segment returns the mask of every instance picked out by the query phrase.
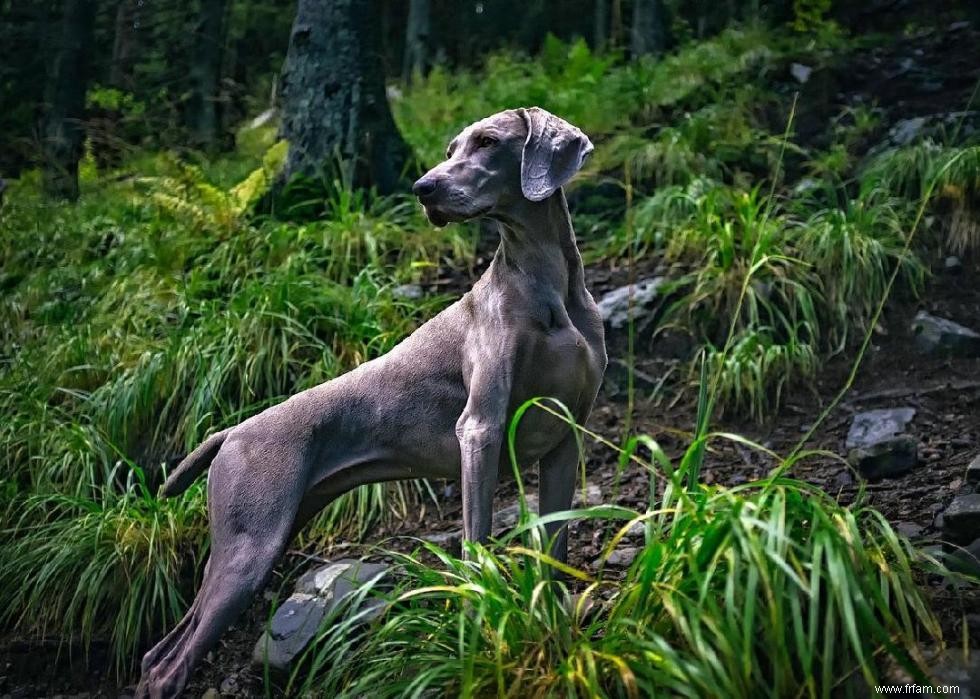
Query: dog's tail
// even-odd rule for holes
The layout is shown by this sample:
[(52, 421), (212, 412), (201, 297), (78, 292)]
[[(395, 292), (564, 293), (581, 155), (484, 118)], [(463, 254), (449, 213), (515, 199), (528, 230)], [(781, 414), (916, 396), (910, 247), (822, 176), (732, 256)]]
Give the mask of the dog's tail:
[(231, 427), (214, 434), (209, 437), (193, 451), (183, 459), (173, 472), (169, 475), (162, 487), (161, 492), (164, 497), (169, 497), (177, 495), (185, 491), (202, 471), (208, 468), (230, 432)]

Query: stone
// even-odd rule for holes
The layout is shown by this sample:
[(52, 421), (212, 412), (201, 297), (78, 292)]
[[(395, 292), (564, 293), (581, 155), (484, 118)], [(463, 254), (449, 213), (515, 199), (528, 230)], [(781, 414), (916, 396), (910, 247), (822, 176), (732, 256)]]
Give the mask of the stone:
[(202, 693), (200, 699), (219, 699), (219, 694), (217, 688), (211, 687)]
[(943, 536), (946, 541), (959, 545), (964, 545), (975, 541), (980, 533), (980, 494), (972, 493), (970, 494), (956, 496), (943, 513), (942, 518)]
[(659, 298), (661, 288), (668, 280), (664, 277), (652, 277), (631, 285), (627, 285), (608, 292), (601, 297), (597, 304), (601, 317), (610, 329), (620, 329), (627, 326), (631, 318), (635, 322), (648, 314), (655, 301)]
[[(494, 536), (498, 536), (513, 528), (518, 522), (520, 515), (520, 503), (515, 503), (499, 510), (494, 514), (493, 523), (493, 528)], [(537, 512), (538, 501), (536, 495), (528, 494), (526, 497), (526, 506), (528, 511), (532, 514)]]
[(586, 483), (584, 503), (582, 488), (578, 485), (574, 491), (573, 502), (573, 508), (578, 508), (591, 507), (603, 504), (605, 500), (602, 490), (597, 484), (591, 483)]
[(969, 358), (980, 357), (980, 333), (947, 319), (934, 316), (921, 310), (915, 317), (911, 326), (917, 348), (922, 352), (930, 355), (953, 356)]
[(795, 80), (801, 84), (807, 83), (813, 71), (812, 67), (802, 64), (793, 62), (790, 67), (790, 73)]
[(424, 535), (422, 539), (439, 547), (447, 551), (457, 553), (461, 550), (462, 534), (462, 530), (455, 529)]
[(900, 435), (868, 446), (851, 449), (848, 454), (848, 462), (861, 473), (863, 477), (869, 480), (897, 477), (909, 472), (917, 466), (919, 461), (917, 440), (909, 435)]
[(392, 288), (392, 295), (397, 298), (409, 300), (418, 300), (424, 298), (424, 290), (419, 284), (403, 284)]
[(237, 674), (231, 674), (224, 679), (221, 684), (219, 690), (221, 696), (236, 696), (239, 688)]
[(963, 267), (961, 259), (956, 256), (947, 256), (944, 261), (944, 268), (947, 272), (954, 273), (961, 273)]
[[(307, 572), (298, 581), (294, 592), (276, 611), (267, 629), (258, 640), (253, 651), (253, 663), (261, 666), (267, 663), (272, 670), (286, 671), (316, 637), (324, 620), (350, 595), (366, 583), (375, 581), (376, 586), (389, 587), (391, 583), (387, 565), (345, 559)], [(365, 612), (359, 623), (368, 623), (384, 612), (385, 604), (381, 599), (365, 600), (362, 607), (349, 613)]]
[(306, 572), (298, 581), (296, 587), (297, 592), (320, 596), (328, 600), (338, 600), (353, 592), (365, 583), (379, 578), (378, 583), (381, 587), (390, 587), (390, 580), (384, 580), (389, 569), (385, 564), (372, 563), (347, 559)]
[(882, 441), (904, 433), (908, 424), (915, 416), (916, 412), (914, 408), (909, 407), (869, 410), (855, 415), (847, 436), (845, 446), (849, 449), (871, 446)]
[(919, 463), (918, 443), (915, 438), (904, 433), (909, 422), (914, 418), (915, 410), (907, 407), (866, 411), (855, 415), (847, 436), (845, 445), (848, 450), (848, 462), (868, 480), (900, 476), (912, 469)]
[(908, 119), (903, 119), (897, 122), (892, 128), (889, 133), (891, 140), (897, 145), (902, 146), (907, 145), (918, 137), (926, 123), (926, 117), (916, 117)]
[(895, 530), (904, 537), (911, 539), (918, 537), (923, 532), (923, 527), (913, 522), (906, 521), (902, 521), (895, 524)]
[(966, 476), (967, 482), (973, 484), (980, 484), (980, 453), (967, 465)]
[(628, 546), (618, 548), (611, 552), (605, 562), (609, 566), (615, 568), (626, 568), (630, 566), (640, 551), (640, 547)]

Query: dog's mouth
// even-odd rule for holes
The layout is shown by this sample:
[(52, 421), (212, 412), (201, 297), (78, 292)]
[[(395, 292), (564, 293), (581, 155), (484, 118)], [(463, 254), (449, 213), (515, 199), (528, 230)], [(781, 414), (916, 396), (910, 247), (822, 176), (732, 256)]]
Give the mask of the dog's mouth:
[(471, 213), (460, 213), (447, 211), (433, 206), (427, 206), (423, 205), (424, 210), (428, 219), (435, 227), (440, 228), (445, 226), (452, 222), (461, 222), (479, 218), (487, 214), (492, 207), (486, 207), (475, 212)]

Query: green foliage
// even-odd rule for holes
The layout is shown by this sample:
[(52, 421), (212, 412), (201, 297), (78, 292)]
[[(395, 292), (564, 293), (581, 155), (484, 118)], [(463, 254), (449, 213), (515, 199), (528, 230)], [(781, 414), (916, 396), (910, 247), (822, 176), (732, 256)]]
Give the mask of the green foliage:
[[(119, 172), (98, 172), (91, 158), (83, 162), (83, 197), (75, 207), (43, 201), (36, 172), (14, 183), (0, 212), (0, 499), (5, 515), (0, 541), (0, 621), (19, 630), (91, 638), (109, 636), (118, 669), (132, 668), (138, 646), (179, 617), (207, 549), (203, 494), (198, 485), (172, 501), (152, 496), (164, 462), (195, 446), (206, 435), (382, 353), (448, 302), (446, 297), (411, 303), (392, 294), (394, 284), (428, 281), (445, 258), (457, 266), (468, 262), (473, 242), (457, 226), (433, 231), (410, 198), (382, 198), (352, 188), (341, 171), (321, 182), (293, 181), (272, 217), (252, 212), (278, 172), (285, 152), (272, 127), (239, 130), (239, 154), (208, 162), (149, 152), (130, 153)], [(772, 90), (767, 75), (800, 52), (798, 39), (751, 27), (731, 30), (655, 61), (633, 61), (548, 38), (538, 61), (510, 52), (494, 53), (478, 71), (436, 70), (391, 102), (400, 127), (422, 162), (435, 162), (459, 127), (502, 108), (539, 104), (581, 126), (599, 146), (584, 176), (620, 185), (628, 209), (599, 213), (590, 255), (660, 256), (676, 276), (661, 325), (679, 325), (697, 339), (704, 377), (711, 374), (719, 407), (763, 419), (790, 386), (813, 377), (824, 359), (867, 331), (893, 271), (907, 292), (921, 289), (926, 269), (915, 251), (905, 250), (916, 205), (928, 196), (936, 234), (954, 251), (980, 246), (980, 149), (923, 142), (878, 154), (859, 168), (858, 156), (879, 127), (880, 112), (860, 107), (840, 113), (819, 150), (806, 150), (782, 134), (788, 99)], [(874, 652), (901, 658), (919, 623), (932, 635), (936, 625), (911, 581), (911, 551), (874, 512), (842, 507), (804, 485), (778, 477), (733, 490), (693, 487), (706, 448), (699, 439), (676, 472), (662, 459), (650, 476), (668, 479), (667, 495), (644, 515), (647, 544), (624, 580), (575, 570), (583, 597), (547, 580), (548, 562), (535, 539), (508, 550), (473, 548), (466, 564), (434, 549), (440, 571), (406, 556), (407, 584), (427, 589), (405, 593), (362, 647), (347, 619), (310, 658), (314, 672), (293, 678), (292, 690), (353, 695), (418, 691), (611, 695), (668, 691), (689, 695), (826, 694), (849, 672), (875, 673)], [(420, 488), (374, 485), (335, 502), (311, 525), (310, 540), (361, 535), (380, 518), (409, 513)], [(136, 112), (144, 97), (96, 87), (88, 95), (92, 107)], [(164, 120), (175, 104), (161, 92), (153, 98), (153, 119)], [(608, 507), (586, 515), (611, 521), (641, 515)], [(823, 19), (825, 2), (804, 3), (808, 23)], [(703, 407), (697, 435), (704, 435), (710, 410)]]
[[(607, 505), (557, 516), (589, 518), (616, 531), (598, 562), (598, 574), (559, 564), (549, 557), (534, 519), (495, 548), (466, 544), (469, 561), (457, 560), (429, 543), (415, 554), (396, 556), (404, 581), (393, 595), (362, 589), (357, 600), (382, 595), (391, 605), (367, 635), (360, 631), (349, 611), (324, 621), (321, 643), (307, 654), (307, 662), (291, 676), (286, 693), (339, 696), (501, 695), (622, 697), (667, 694), (692, 697), (827, 696), (877, 683), (881, 657), (888, 657), (922, 677), (912, 657), (919, 634), (938, 639), (939, 626), (914, 581), (919, 555), (878, 513), (858, 505), (846, 509), (815, 487), (778, 475), (736, 488), (685, 487), (685, 465), (675, 469), (652, 440), (638, 440), (623, 455), (629, 459), (640, 442), (652, 450), (656, 465), (646, 464), (651, 478), (664, 483), (662, 499), (652, 498), (646, 513)], [(645, 527), (645, 544), (623, 578), (606, 572), (605, 564), (618, 542), (635, 524)], [(694, 469), (700, 441), (693, 444), (681, 462)], [(574, 586), (555, 580), (556, 566)], [(436, 558), (434, 567), (423, 562), (422, 553)], [(512, 543), (522, 531), (523, 543)]]
[(945, 242), (952, 251), (962, 253), (980, 249), (980, 145), (942, 146), (928, 138), (909, 146), (887, 150), (879, 154), (868, 163), (861, 173), (861, 186), (863, 190), (882, 189), (897, 196), (920, 200), (930, 196), (933, 210), (943, 215)]
[(118, 112), (124, 117), (133, 118), (142, 116), (146, 109), (146, 104), (138, 100), (130, 93), (115, 88), (98, 85), (93, 85), (88, 91), (86, 97), (86, 105), (88, 109), (102, 109)]
[(890, 197), (880, 192), (866, 192), (857, 198), (848, 201), (840, 208), (816, 209), (803, 224), (798, 243), (800, 257), (809, 261), (823, 282), (825, 314), (829, 314), (828, 341), (838, 349), (844, 348), (849, 333), (860, 337), (869, 329), (868, 324), (880, 299), (884, 296), (887, 281), (893, 269), (898, 265), (902, 287), (915, 294), (921, 290), (926, 271), (917, 255), (903, 255), (906, 240), (908, 223), (912, 218), (910, 202)]
[(678, 105), (698, 91), (708, 89), (744, 71), (760, 70), (770, 55), (768, 37), (762, 29), (730, 29), (713, 39), (696, 44), (659, 61), (621, 62), (616, 55), (594, 55), (582, 39), (567, 45), (552, 37), (546, 42), (541, 60), (532, 61), (521, 55), (505, 52), (491, 54), (481, 72), (450, 72), (438, 67), (406, 93), (392, 99), (392, 108), (399, 128), (422, 162), (430, 164), (441, 161), (446, 144), (461, 128), (474, 121), (502, 109), (536, 105), (561, 115), (599, 141), (634, 124), (645, 125), (658, 110)]
[(176, 176), (149, 178), (142, 181), (150, 187), (152, 200), (166, 212), (202, 230), (230, 231), (244, 224), (246, 215), (251, 209), (269, 190), (284, 164), (288, 151), (288, 142), (280, 141), (267, 150), (263, 156), (261, 166), (253, 171), (243, 180), (227, 191), (206, 181), (203, 171), (198, 167), (174, 160), (171, 165), (176, 172)]
[(81, 638), (87, 648), (93, 636), (108, 637), (117, 671), (126, 672), (132, 667), (147, 636), (163, 634), (182, 614), (192, 590), (191, 584), (208, 550), (203, 486), (195, 486), (182, 498), (159, 500), (148, 492), (139, 469), (130, 470), (130, 481), (120, 493), (106, 487), (86, 497), (53, 493), (31, 495), (22, 502), (0, 537), (0, 621), (29, 633), (56, 634), (65, 639)]
[(825, 16), (832, 10), (833, 0), (793, 0), (793, 9), (794, 15), (793, 26), (796, 31), (805, 32), (813, 31), (824, 27), (827, 21)]
[[(145, 177), (86, 180), (87, 192), (77, 206), (46, 203), (32, 175), (17, 182), (0, 214), (0, 261), (4, 293), (0, 301), (0, 502), (6, 523), (0, 534), (3, 623), (19, 630), (83, 639), (109, 637), (117, 670), (129, 673), (138, 659), (136, 649), (180, 618), (207, 548), (203, 488), (195, 487), (175, 499), (159, 500), (152, 494), (162, 477), (162, 463), (193, 448), (211, 431), (237, 422), (288, 396), (383, 353), (448, 302), (439, 296), (413, 302), (392, 295), (394, 284), (425, 281), (443, 254), (465, 261), (470, 245), (456, 227), (435, 232), (406, 199), (371, 199), (340, 187), (324, 205), (325, 218), (297, 224), (249, 215), (249, 206), (271, 182), (284, 149), (277, 145), (263, 159), (261, 149), (243, 162), (198, 168), (169, 158), (137, 154), (124, 168), (137, 168)], [(362, 535), (379, 519), (409, 510), (419, 490), (383, 483), (340, 498), (308, 531), (317, 539)], [(253, 172), (238, 185), (226, 188), (210, 182), (205, 172)]]

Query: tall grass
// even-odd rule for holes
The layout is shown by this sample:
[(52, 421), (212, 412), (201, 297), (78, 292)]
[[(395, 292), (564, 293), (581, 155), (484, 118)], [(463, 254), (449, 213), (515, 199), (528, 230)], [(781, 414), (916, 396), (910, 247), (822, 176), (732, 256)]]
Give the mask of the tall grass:
[(65, 641), (81, 641), (86, 652), (93, 638), (108, 638), (110, 655), (118, 672), (127, 672), (134, 666), (146, 638), (164, 633), (183, 613), (207, 551), (207, 533), (203, 487), (197, 484), (181, 498), (158, 500), (147, 489), (137, 468), (120, 494), (108, 488), (89, 496), (46, 493), (32, 494), (19, 503), (0, 536), (0, 622), (28, 633), (55, 634)]
[[(275, 174), (276, 150), (254, 155), (252, 173), (236, 184), (217, 185), (209, 173), (247, 170), (238, 166), (196, 167), (167, 157), (137, 158), (104, 181), (83, 167), (84, 196), (77, 206), (46, 203), (32, 174), (15, 184), (0, 215), (0, 261), (4, 293), (0, 302), (0, 507), (4, 513), (0, 536), (3, 623), (24, 633), (56, 634), (66, 640), (110, 639), (110, 654), (121, 675), (134, 669), (141, 645), (173, 624), (182, 613), (207, 550), (203, 489), (195, 487), (176, 499), (160, 500), (154, 494), (165, 464), (194, 447), (210, 431), (236, 423), (291, 394), (321, 382), (385, 352), (450, 300), (437, 294), (413, 302), (392, 293), (396, 284), (428, 281), (444, 257), (466, 264), (471, 246), (464, 228), (434, 231), (406, 198), (383, 199), (354, 192), (339, 182), (323, 203), (324, 217), (297, 224), (248, 212)], [(340, 498), (309, 530), (317, 540), (362, 535), (379, 519), (407, 511), (419, 492), (413, 487), (377, 485)], [(140, 178), (127, 177), (128, 167), (143, 167)]]
[[(466, 544), (469, 560), (459, 560), (427, 542), (416, 553), (395, 556), (402, 582), (393, 595), (361, 589), (358, 600), (379, 595), (388, 601), (387, 613), (365, 635), (346, 612), (325, 621), (321, 640), (288, 680), (287, 693), (341, 696), (562, 696), (635, 697), (665, 694), (694, 697), (825, 696), (863, 693), (880, 678), (880, 658), (891, 657), (921, 678), (914, 649), (920, 636), (940, 639), (939, 625), (914, 582), (918, 553), (876, 512), (859, 505), (844, 508), (819, 489), (783, 476), (787, 461), (767, 479), (730, 489), (688, 484), (688, 469), (698, 469), (701, 440), (696, 440), (679, 463), (673, 466), (652, 439), (634, 441), (629, 454), (636, 461), (635, 445), (642, 443), (651, 461), (641, 460), (651, 479), (659, 482), (644, 513), (608, 505), (531, 520), (494, 547)], [(615, 530), (592, 569), (569, 567), (549, 558), (540, 523), (578, 517)], [(627, 532), (641, 524), (645, 529), (645, 543), (623, 578), (607, 572), (605, 563)], [(435, 558), (435, 565), (424, 564), (423, 555)]]

